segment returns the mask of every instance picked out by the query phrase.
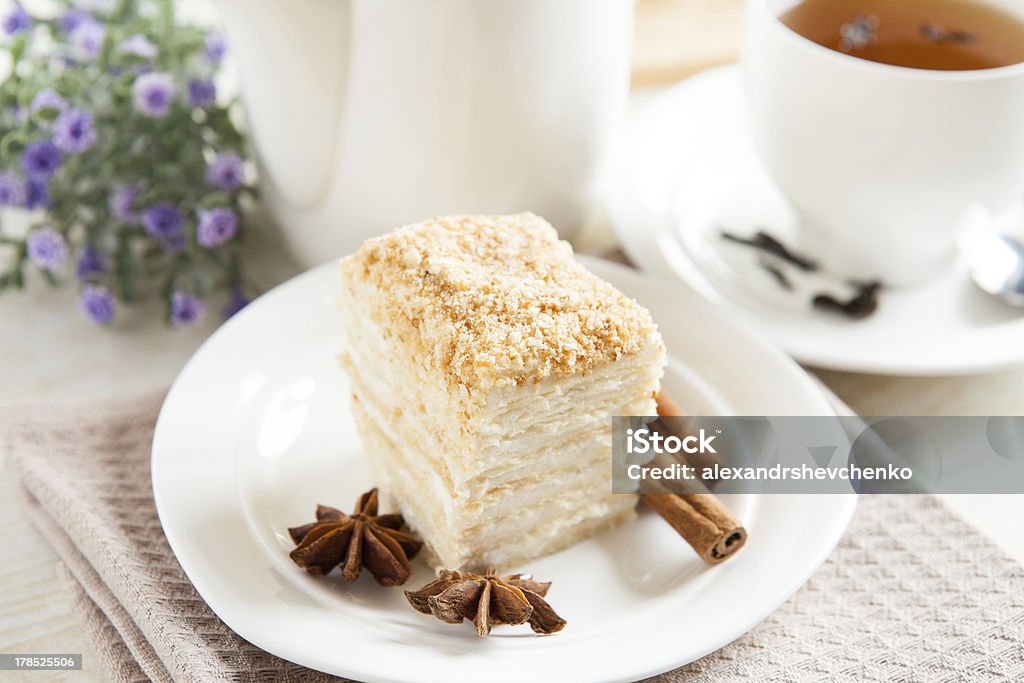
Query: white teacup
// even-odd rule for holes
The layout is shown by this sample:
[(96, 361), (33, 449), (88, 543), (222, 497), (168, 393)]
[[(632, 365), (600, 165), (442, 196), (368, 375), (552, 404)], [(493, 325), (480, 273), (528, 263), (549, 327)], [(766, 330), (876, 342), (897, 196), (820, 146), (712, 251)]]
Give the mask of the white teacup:
[[(755, 144), (766, 169), (799, 216), (802, 230), (799, 247), (838, 274), (859, 278), (876, 277), (893, 286), (920, 283), (940, 274), (952, 261), (958, 236), (969, 210), (980, 206), (995, 213), (1024, 197), (1024, 64), (976, 71), (939, 71), (890, 66), (839, 53), (806, 39), (778, 19), (796, 0), (749, 0), (743, 59), (750, 121)], [(1014, 0), (981, 0), (1024, 17), (1024, 4)]]

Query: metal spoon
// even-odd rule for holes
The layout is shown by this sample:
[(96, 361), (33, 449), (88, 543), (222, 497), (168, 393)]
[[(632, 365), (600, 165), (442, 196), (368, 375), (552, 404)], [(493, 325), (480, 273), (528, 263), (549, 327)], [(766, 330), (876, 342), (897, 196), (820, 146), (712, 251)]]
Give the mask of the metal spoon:
[(996, 233), (990, 230), (977, 230), (971, 234), (970, 239), (964, 246), (973, 281), (984, 291), (1014, 306), (1024, 307), (1024, 244), (1012, 237)]

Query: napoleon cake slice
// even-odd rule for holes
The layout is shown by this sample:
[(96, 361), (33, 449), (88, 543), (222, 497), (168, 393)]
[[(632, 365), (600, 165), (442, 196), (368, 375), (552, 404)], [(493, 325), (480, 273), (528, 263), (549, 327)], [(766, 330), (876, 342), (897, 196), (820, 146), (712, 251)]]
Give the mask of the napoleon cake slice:
[(351, 376), (353, 413), (380, 490), (426, 543), (431, 564), (451, 568), (509, 567), (558, 550), (634, 516), (636, 496), (611, 493), (611, 416), (652, 415), (665, 361), (665, 346), (648, 311), (576, 262), (571, 249), (542, 218), (526, 213), (507, 216), (456, 216), (431, 219), (370, 240), (341, 262), (342, 290), (339, 302), (344, 321), (342, 364)]

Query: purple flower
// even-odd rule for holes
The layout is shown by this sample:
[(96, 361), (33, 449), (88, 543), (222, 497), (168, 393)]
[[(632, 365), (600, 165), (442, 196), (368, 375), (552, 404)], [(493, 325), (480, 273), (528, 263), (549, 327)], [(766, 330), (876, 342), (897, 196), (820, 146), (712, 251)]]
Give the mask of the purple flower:
[(204, 41), (205, 53), (209, 61), (214, 64), (219, 64), (223, 59), (227, 51), (227, 46), (226, 42), (221, 34), (215, 31), (210, 31), (206, 36)]
[(97, 139), (97, 134), (93, 124), (93, 114), (82, 108), (74, 107), (60, 114), (54, 122), (52, 130), (54, 143), (60, 150), (70, 153), (80, 153), (84, 152), (94, 145)]
[(138, 186), (121, 186), (115, 188), (109, 196), (108, 201), (109, 210), (116, 220), (125, 224), (133, 224), (138, 222), (139, 216), (133, 206), (135, 198), (138, 192)]
[(190, 294), (178, 291), (171, 294), (170, 305), (170, 320), (172, 324), (179, 326), (185, 326), (193, 324), (201, 320), (205, 313), (205, 306), (201, 300)]
[(179, 252), (185, 248), (185, 237), (183, 229), (184, 218), (181, 212), (173, 205), (166, 202), (161, 202), (147, 207), (141, 211), (141, 221), (145, 230), (151, 235), (167, 250), (173, 252)]
[(101, 275), (105, 273), (107, 269), (106, 263), (101, 253), (92, 246), (86, 246), (80, 255), (76, 265), (76, 275), (79, 280), (83, 281), (87, 280), (96, 275)]
[(16, 4), (12, 10), (5, 16), (2, 23), (4, 32), (10, 36), (20, 33), (29, 31), (32, 27), (33, 23), (31, 18), (25, 11), (20, 4)]
[(223, 315), (226, 319), (232, 317), (248, 305), (251, 301), (239, 287), (235, 287), (230, 290), (227, 302), (223, 310)]
[(243, 161), (239, 155), (233, 152), (220, 154), (208, 167), (205, 174), (205, 181), (225, 191), (236, 189), (244, 183), (245, 175)]
[(58, 169), (62, 165), (63, 157), (59, 149), (49, 139), (41, 139), (28, 144), (25, 148), (20, 158), (21, 165), (27, 177), (34, 180), (47, 181)]
[(14, 173), (10, 172), (0, 173), (0, 205), (6, 206), (24, 207), (28, 201), (28, 187), (26, 182), (20, 177)]
[(106, 28), (101, 24), (94, 20), (90, 20), (82, 22), (72, 30), (69, 37), (71, 43), (76, 49), (76, 50), (89, 59), (93, 59), (98, 55), (106, 36)]
[(98, 324), (110, 324), (114, 317), (116, 310), (114, 299), (109, 290), (103, 286), (91, 285), (84, 288), (79, 300), (79, 308), (92, 320)]
[(221, 245), (233, 238), (237, 232), (238, 222), (237, 214), (233, 210), (223, 207), (199, 210), (198, 215), (197, 240), (200, 245), (210, 248)]
[(131, 55), (145, 59), (151, 59), (155, 57), (158, 51), (156, 46), (142, 34), (134, 34), (124, 39), (118, 47), (118, 50), (124, 54)]
[(193, 107), (205, 107), (214, 103), (217, 93), (216, 87), (212, 79), (191, 79), (188, 84), (189, 105)]
[(31, 209), (42, 208), (47, 209), (52, 208), (52, 201), (49, 192), (48, 186), (45, 181), (33, 180), (29, 180), (27, 184), (27, 195), (26, 208)]
[(30, 105), (30, 111), (34, 113), (44, 110), (64, 111), (67, 107), (67, 101), (50, 88), (45, 88), (37, 93), (33, 98)]
[(65, 34), (70, 34), (81, 25), (85, 23), (97, 23), (93, 16), (87, 12), (77, 8), (70, 8), (58, 21), (58, 29)]
[(156, 239), (163, 241), (169, 240), (182, 232), (184, 221), (183, 215), (172, 203), (162, 202), (147, 207), (141, 211), (141, 221), (145, 230)]
[(53, 270), (63, 264), (67, 257), (68, 252), (66, 243), (62, 235), (51, 227), (45, 227), (33, 231), (27, 238), (27, 253), (30, 260), (44, 270)]
[(175, 85), (170, 75), (162, 72), (145, 73), (137, 77), (132, 87), (132, 94), (135, 107), (143, 116), (157, 118), (166, 116), (170, 110), (175, 92)]

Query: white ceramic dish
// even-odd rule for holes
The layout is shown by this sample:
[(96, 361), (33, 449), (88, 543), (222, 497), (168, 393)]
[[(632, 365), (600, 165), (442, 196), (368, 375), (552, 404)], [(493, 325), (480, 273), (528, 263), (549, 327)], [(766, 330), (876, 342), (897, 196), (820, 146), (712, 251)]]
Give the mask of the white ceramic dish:
[[(728, 65), (695, 76), (650, 99), (635, 112), (611, 171), (606, 197), (609, 217), (625, 250), (638, 266), (660, 277), (683, 280), (731, 318), (770, 339), (805, 364), (841, 370), (900, 375), (942, 375), (993, 371), (1024, 363), (1024, 313), (984, 294), (971, 283), (965, 264), (959, 263), (939, 280), (918, 287), (884, 291), (879, 310), (870, 318), (854, 322), (812, 309), (809, 296), (786, 295), (741, 247), (722, 245), (717, 232), (722, 228), (749, 233), (759, 226), (784, 238), (794, 229), (794, 217), (758, 162), (747, 130), (739, 69)], [(999, 217), (999, 229), (1011, 232), (1024, 228), (1021, 206)]]
[[(706, 567), (660, 518), (646, 510), (639, 520), (530, 565), (530, 572), (554, 583), (548, 598), (570, 624), (561, 634), (536, 638), (528, 628), (498, 627), (489, 639), (479, 640), (468, 625), (450, 626), (411, 610), (399, 589), (379, 589), (367, 575), (352, 585), (308, 576), (289, 561), (287, 527), (308, 521), (318, 501), (347, 509), (373, 482), (349, 414), (347, 379), (334, 360), (340, 323), (331, 306), (336, 277), (333, 264), (314, 269), (262, 297), (222, 327), (194, 356), (173, 386), (160, 415), (153, 446), (153, 486), (160, 517), (171, 546), (194, 585), (215, 612), (241, 636), (265, 650), (308, 667), (360, 680), (433, 682), (554, 680), (591, 682), (634, 680), (687, 663), (730, 642), (759, 622), (799, 588), (832, 550), (847, 526), (856, 503), (853, 496), (736, 496), (726, 499), (749, 529), (750, 540), (739, 556), (718, 567)], [(672, 359), (666, 387), (693, 412), (708, 414), (831, 414), (830, 407), (808, 376), (780, 352), (755, 339), (688, 292), (668, 292), (649, 278), (605, 262), (586, 260), (587, 265), (650, 308), (662, 327)], [(419, 561), (407, 587), (419, 587), (433, 577)]]

